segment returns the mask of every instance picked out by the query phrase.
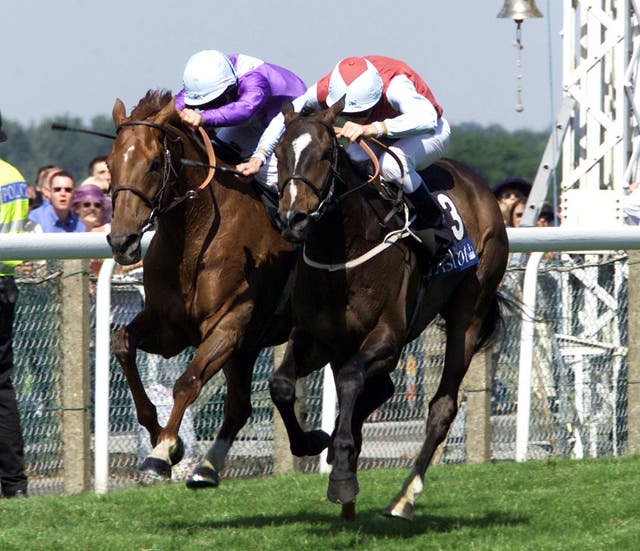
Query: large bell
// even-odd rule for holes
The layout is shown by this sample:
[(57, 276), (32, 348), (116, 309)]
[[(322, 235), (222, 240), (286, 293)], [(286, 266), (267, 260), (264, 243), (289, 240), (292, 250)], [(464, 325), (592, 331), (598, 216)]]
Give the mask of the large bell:
[(522, 22), (525, 18), (539, 18), (543, 16), (536, 6), (534, 0), (505, 0), (504, 5), (502, 9), (497, 16), (497, 18), (511, 18), (518, 22)]

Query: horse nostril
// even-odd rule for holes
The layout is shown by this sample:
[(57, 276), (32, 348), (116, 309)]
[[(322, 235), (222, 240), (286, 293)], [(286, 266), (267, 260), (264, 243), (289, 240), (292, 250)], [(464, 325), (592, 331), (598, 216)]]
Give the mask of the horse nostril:
[(309, 220), (309, 217), (306, 213), (294, 210), (288, 210), (283, 212), (279, 212), (277, 219), (278, 219), (278, 226), (281, 233), (299, 233), (304, 232)]
[[(308, 219), (308, 215), (305, 213), (297, 211), (294, 211), (292, 216), (288, 217), (289, 227), (294, 228), (301, 228), (307, 225)], [(291, 211), (289, 214), (292, 215)]]
[(123, 253), (127, 252), (129, 248), (136, 246), (138, 239), (138, 234), (128, 234), (124, 236), (114, 236), (110, 234), (106, 237), (113, 251), (117, 253)]

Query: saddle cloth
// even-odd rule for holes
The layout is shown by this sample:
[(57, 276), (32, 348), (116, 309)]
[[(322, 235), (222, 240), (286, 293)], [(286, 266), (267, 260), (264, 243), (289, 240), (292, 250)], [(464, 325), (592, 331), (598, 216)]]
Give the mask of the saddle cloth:
[(468, 235), (465, 226), (452, 198), (448, 194), (443, 191), (438, 191), (434, 193), (435, 199), (443, 214), (443, 222), (451, 234), (451, 244), (446, 255), (433, 270), (432, 274), (432, 278), (443, 278), (463, 271), (477, 265), (478, 261), (478, 257), (470, 237)]

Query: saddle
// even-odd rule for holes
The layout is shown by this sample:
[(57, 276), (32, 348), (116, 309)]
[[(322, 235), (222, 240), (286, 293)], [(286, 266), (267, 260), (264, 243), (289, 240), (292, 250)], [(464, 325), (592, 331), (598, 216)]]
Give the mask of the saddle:
[[(217, 156), (226, 163), (235, 165), (248, 160), (241, 155), (239, 146), (233, 142), (229, 143), (223, 141), (218, 138), (214, 131), (207, 131), (210, 138)], [(252, 179), (251, 184), (264, 206), (270, 222), (275, 229), (279, 230), (277, 222), (278, 196), (276, 192), (261, 184), (257, 180)]]
[(419, 173), (433, 198), (433, 208), (439, 209), (440, 216), (436, 216), (432, 213), (428, 218), (440, 218), (441, 222), (436, 226), (416, 227), (414, 222), (426, 213), (416, 212), (417, 208), (408, 201), (400, 186), (382, 182), (379, 189), (380, 195), (392, 205), (391, 210), (383, 222), (385, 226), (392, 218), (404, 225), (404, 207), (408, 208), (411, 216), (409, 226), (414, 236), (410, 243), (418, 258), (419, 267), (426, 278), (443, 278), (470, 268), (478, 263), (477, 254), (452, 196), (449, 191), (453, 185), (450, 174), (439, 165), (432, 165)]
[(264, 206), (268, 217), (272, 225), (276, 230), (280, 231), (277, 216), (279, 200), (278, 193), (254, 179), (250, 182)]

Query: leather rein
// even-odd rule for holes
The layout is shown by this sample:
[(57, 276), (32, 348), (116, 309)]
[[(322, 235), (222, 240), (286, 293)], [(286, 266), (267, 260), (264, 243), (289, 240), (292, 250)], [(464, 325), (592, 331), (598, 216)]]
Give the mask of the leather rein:
[(348, 195), (358, 190), (371, 182), (377, 178), (379, 174), (379, 166), (378, 159), (368, 146), (365, 150), (374, 164), (375, 169), (374, 174), (367, 182), (347, 191), (338, 197), (335, 196), (335, 184), (336, 180), (345, 183), (339, 170), (339, 154), (341, 146), (336, 136), (335, 128), (322, 120), (316, 119), (308, 119), (325, 127), (329, 132), (331, 139), (330, 167), (326, 174), (323, 182), (319, 189), (304, 175), (295, 173), (285, 178), (279, 188), (280, 197), (286, 186), (293, 181), (299, 181), (303, 183), (315, 194), (319, 201), (318, 207), (307, 215), (314, 220), (321, 218), (325, 213), (328, 210), (344, 199)]
[(171, 151), (169, 147), (169, 141), (180, 144), (184, 153), (184, 147), (182, 136), (171, 128), (147, 121), (137, 120), (125, 121), (117, 127), (117, 134), (123, 127), (132, 126), (146, 126), (159, 131), (162, 137), (163, 159), (162, 184), (152, 198), (132, 185), (120, 185), (112, 192), (112, 199), (114, 207), (117, 196), (124, 191), (131, 192), (143, 201), (151, 211), (148, 221), (140, 231), (141, 235), (153, 228), (156, 217), (166, 213), (188, 199), (193, 199), (212, 182), (216, 169), (216, 159), (212, 144), (204, 129), (200, 126), (198, 129), (203, 141), (204, 147), (208, 157), (208, 172), (203, 182), (195, 189), (187, 191), (184, 195), (176, 197), (165, 207), (160, 206), (163, 198), (169, 186), (171, 175), (177, 178), (178, 174), (173, 165)]
[(292, 174), (283, 181), (280, 190), (280, 195), (288, 183), (294, 180), (303, 182), (316, 196), (320, 202), (316, 209), (307, 215), (314, 221), (320, 218), (331, 208), (335, 206), (351, 194), (356, 192), (379, 179), (380, 173), (380, 167), (378, 157), (369, 145), (371, 143), (383, 149), (394, 158), (400, 168), (401, 174), (401, 182), (397, 189), (396, 197), (390, 197), (388, 190), (384, 187), (384, 195), (396, 205), (402, 202), (402, 182), (404, 178), (404, 170), (400, 158), (383, 142), (373, 137), (362, 137), (357, 142), (367, 155), (373, 164), (374, 172), (367, 181), (346, 191), (341, 195), (335, 197), (335, 181), (338, 180), (345, 184), (338, 167), (339, 151), (342, 147), (336, 135), (337, 128), (319, 119), (309, 119), (323, 126), (328, 130), (332, 140), (332, 144), (330, 160), (330, 168), (326, 175), (322, 185), (318, 190), (307, 177), (300, 174)]

